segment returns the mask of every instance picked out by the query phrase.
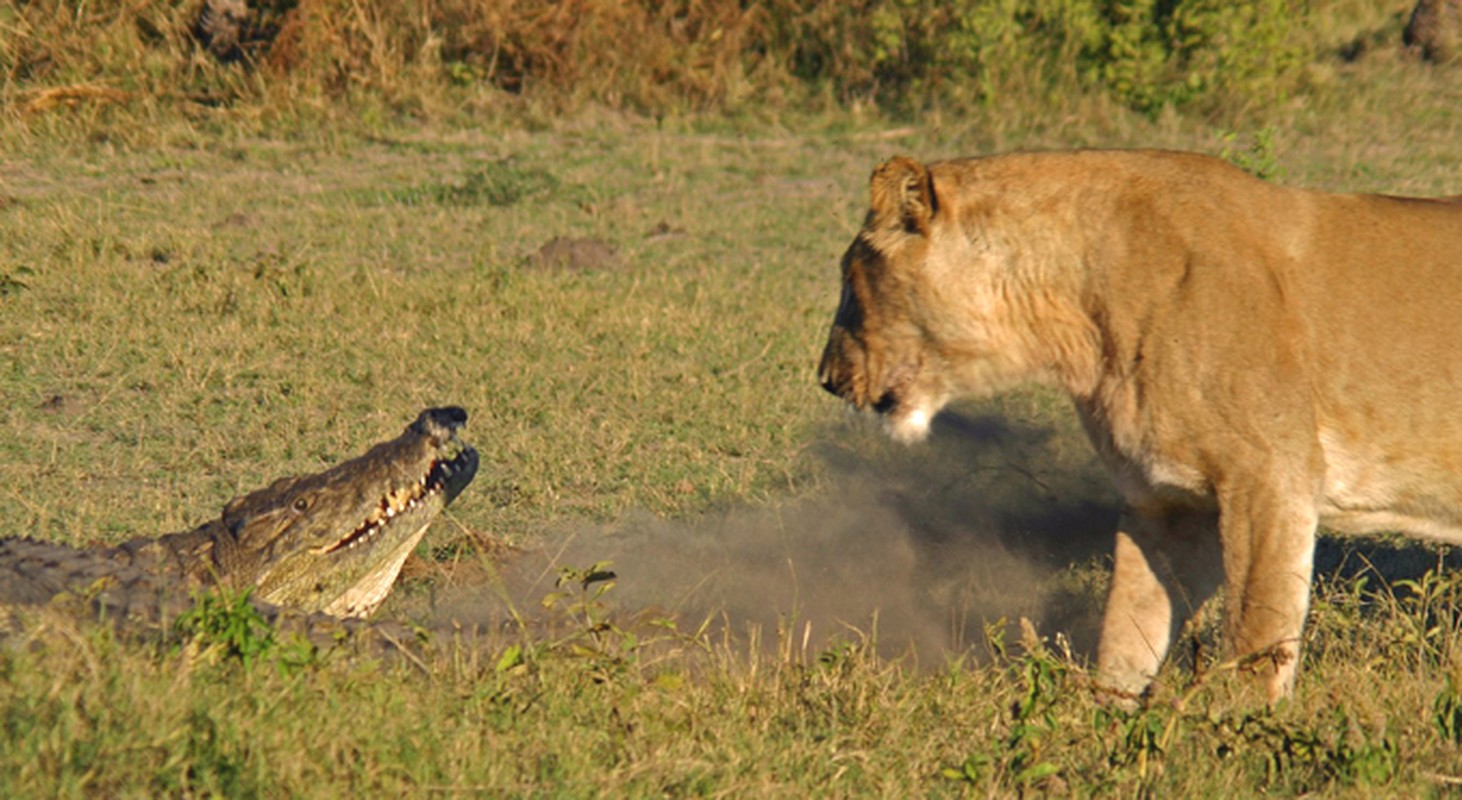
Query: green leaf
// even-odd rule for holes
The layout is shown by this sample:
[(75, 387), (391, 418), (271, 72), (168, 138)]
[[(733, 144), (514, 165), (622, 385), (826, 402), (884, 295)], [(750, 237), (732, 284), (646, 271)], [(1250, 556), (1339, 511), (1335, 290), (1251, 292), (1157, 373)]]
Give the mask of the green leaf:
[(524, 660), (521, 645), (513, 644), (504, 649), (495, 666), (495, 672), (501, 674), (509, 671), (524, 664)]

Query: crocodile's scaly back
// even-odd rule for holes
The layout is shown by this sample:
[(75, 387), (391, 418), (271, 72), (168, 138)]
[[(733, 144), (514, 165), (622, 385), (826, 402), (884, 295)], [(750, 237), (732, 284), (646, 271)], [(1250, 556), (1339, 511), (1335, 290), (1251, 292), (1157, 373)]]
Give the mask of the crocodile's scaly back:
[(424, 410), (400, 437), (373, 447), (363, 455), (317, 474), (284, 479), (228, 503), (220, 517), (188, 532), (128, 542), (118, 547), (81, 550), (30, 540), (0, 540), (0, 605), (39, 604), (67, 591), (96, 596), (103, 606), (126, 615), (149, 609), (167, 610), (194, 589), (215, 585), (252, 589), (256, 602), (345, 617), (368, 616), (387, 596), (404, 562), (437, 515), (472, 481), (478, 464), (477, 453), (456, 435), (468, 416), (461, 408), (450, 407)]

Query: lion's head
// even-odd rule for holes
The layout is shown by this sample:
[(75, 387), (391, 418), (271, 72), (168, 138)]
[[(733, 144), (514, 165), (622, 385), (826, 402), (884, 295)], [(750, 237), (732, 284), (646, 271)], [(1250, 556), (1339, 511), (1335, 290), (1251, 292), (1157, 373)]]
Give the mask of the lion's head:
[(1068, 284), (1074, 273), (1062, 267), (1078, 260), (1073, 248), (1046, 230), (1027, 230), (1028, 206), (1047, 202), (1040, 189), (994, 171), (978, 160), (926, 165), (898, 156), (879, 166), (871, 176), (870, 207), (865, 223), (842, 259), (842, 296), (818, 370), (822, 387), (860, 409), (879, 413), (890, 436), (909, 443), (926, 438), (933, 416), (955, 397), (989, 394), (1025, 379), (1074, 385), (1081, 379), (1072, 370), (1090, 371), (1091, 323), (1079, 307), (1080, 288)]
[(883, 416), (891, 436), (902, 441), (916, 441), (926, 437), (932, 416), (947, 402), (947, 392), (940, 377), (944, 370), (930, 368), (926, 336), (915, 313), (920, 291), (918, 270), (914, 267), (928, 256), (930, 225), (936, 209), (929, 173), (921, 164), (902, 157), (885, 163), (874, 173), (871, 186), (872, 204), (864, 226), (842, 258), (842, 294), (818, 372), (822, 386), (862, 410), (871, 409)]

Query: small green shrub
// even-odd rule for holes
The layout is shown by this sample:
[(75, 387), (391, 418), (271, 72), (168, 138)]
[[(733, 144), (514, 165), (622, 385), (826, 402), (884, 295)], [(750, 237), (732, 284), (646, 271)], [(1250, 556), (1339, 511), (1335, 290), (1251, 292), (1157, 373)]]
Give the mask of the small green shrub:
[(1049, 0), (890, 0), (843, 5), (818, 11), (815, 4), (784, 2), (770, 7), (769, 50), (785, 49), (785, 62), (798, 80), (832, 87), (841, 99), (862, 99), (888, 108), (939, 102), (976, 102), (986, 104), (1016, 99), (1015, 94), (1088, 89), (1109, 92), (1125, 104), (1144, 112), (1237, 98), (1260, 103), (1276, 100), (1289, 89), (1305, 55), (1297, 35), (1306, 21), (1306, 7), (1289, 0), (1230, 3), (1217, 0)]
[(1053, 654), (1035, 635), (1033, 627), (1027, 627), (1023, 639), (1024, 654), (1007, 665), (1017, 691), (1016, 700), (1011, 704), (1009, 730), (1003, 741), (984, 750), (972, 752), (958, 765), (944, 767), (940, 773), (944, 779), (977, 785), (992, 781), (1024, 791), (1059, 775), (1061, 767), (1053, 758), (1065, 725), (1058, 712), (1057, 704), (1071, 699), (1070, 660)]
[(1099, 5), (1098, 33), (1082, 54), (1085, 77), (1112, 92), (1127, 105), (1150, 114), (1168, 105), (1183, 106), (1228, 97), (1266, 103), (1281, 98), (1288, 90), (1305, 57), (1295, 36), (1305, 23), (1305, 9), (1291, 0), (1257, 0), (1237, 3), (1220, 0), (1107, 0)]
[(175, 621), (175, 630), (182, 635), (193, 639), (205, 648), (218, 647), (226, 657), (240, 659), (247, 667), (275, 647), (274, 629), (250, 601), (248, 592), (229, 593), (203, 592), (196, 597), (194, 605)]
[(194, 605), (174, 621), (174, 631), (204, 651), (214, 653), (225, 662), (234, 661), (241, 663), (246, 670), (261, 662), (271, 662), (283, 672), (289, 673), (314, 661), (316, 654), (312, 645), (302, 639), (291, 641), (289, 637), (281, 637), (269, 621), (250, 600), (250, 590), (236, 592), (220, 591), (201, 592), (196, 596)]

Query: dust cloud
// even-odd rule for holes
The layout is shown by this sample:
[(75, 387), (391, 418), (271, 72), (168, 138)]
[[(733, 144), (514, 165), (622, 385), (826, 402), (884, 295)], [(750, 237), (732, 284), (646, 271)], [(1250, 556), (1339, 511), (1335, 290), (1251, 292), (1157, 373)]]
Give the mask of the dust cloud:
[(479, 624), (503, 620), (507, 605), (524, 614), (541, 614), (538, 600), (553, 589), (558, 565), (579, 568), (610, 560), (618, 582), (603, 598), (623, 614), (667, 614), (691, 631), (706, 619), (735, 637), (758, 627), (765, 643), (787, 628), (819, 647), (838, 636), (855, 641), (872, 635), (883, 655), (913, 654), (920, 663), (936, 666), (957, 652), (985, 653), (985, 624), (1028, 616), (1043, 634), (1066, 633), (1079, 653), (1093, 652), (1117, 510), (1116, 496), (1080, 434), (994, 414), (944, 414), (928, 443), (907, 448), (884, 442), (872, 427), (854, 423), (828, 434), (819, 455), (826, 465), (822, 488), (812, 496), (770, 507), (740, 507), (683, 522), (633, 514), (611, 526), (549, 532), (545, 552), (527, 555), (504, 568), (501, 585), (490, 591), (461, 587), (439, 598), (436, 617)]

